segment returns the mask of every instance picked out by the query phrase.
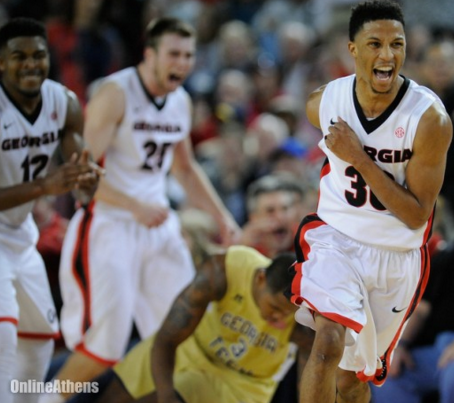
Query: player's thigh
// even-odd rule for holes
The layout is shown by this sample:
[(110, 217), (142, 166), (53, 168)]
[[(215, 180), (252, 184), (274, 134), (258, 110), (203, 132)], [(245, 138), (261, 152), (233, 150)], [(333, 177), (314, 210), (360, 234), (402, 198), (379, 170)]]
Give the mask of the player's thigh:
[(381, 356), (395, 340), (403, 328), (403, 324), (415, 309), (423, 293), (429, 270), (427, 264), (427, 259), (423, 258), (424, 250), (415, 250), (407, 252), (382, 252), (380, 270), (376, 272), (380, 275), (377, 285), (369, 293), (369, 302), (372, 312), (376, 329), (378, 346), (378, 352)]

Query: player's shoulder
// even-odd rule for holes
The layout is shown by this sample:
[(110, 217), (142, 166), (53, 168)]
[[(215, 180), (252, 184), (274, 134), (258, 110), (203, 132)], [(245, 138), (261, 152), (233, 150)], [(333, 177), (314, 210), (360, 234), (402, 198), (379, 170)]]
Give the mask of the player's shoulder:
[(181, 102), (187, 103), (189, 105), (192, 103), (191, 98), (187, 90), (182, 86), (180, 86), (172, 92), (168, 94), (168, 97), (172, 98)]
[(57, 105), (63, 108), (67, 107), (71, 109), (75, 108), (80, 109), (80, 101), (76, 93), (64, 85), (54, 80), (50, 79), (46, 79), (43, 83), (41, 87), (41, 93), (45, 103), (47, 103), (46, 99), (47, 100), (53, 100), (48, 105)]
[(231, 260), (235, 261), (258, 260), (267, 260), (269, 259), (257, 250), (251, 247), (243, 245), (232, 245), (227, 249), (226, 258), (227, 261)]
[(62, 84), (54, 80), (50, 79), (46, 79), (42, 84), (41, 89), (41, 93), (45, 96), (48, 94), (54, 93), (61, 94), (68, 96), (70, 95), (68, 94), (75, 94), (69, 88)]
[(420, 139), (426, 139), (427, 142), (431, 144), (437, 139), (450, 143), (452, 138), (453, 128), (452, 121), (442, 101), (433, 91), (426, 87), (414, 83), (410, 88), (417, 93), (419, 97), (423, 97), (429, 105), (421, 117), (418, 126), (417, 132)]

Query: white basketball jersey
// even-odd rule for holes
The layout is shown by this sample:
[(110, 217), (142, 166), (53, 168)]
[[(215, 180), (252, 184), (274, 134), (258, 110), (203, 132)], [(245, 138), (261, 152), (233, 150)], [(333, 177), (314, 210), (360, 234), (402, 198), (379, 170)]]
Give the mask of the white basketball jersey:
[[(113, 81), (123, 89), (126, 103), (124, 117), (118, 128), (113, 141), (104, 155), (104, 165), (106, 169), (105, 180), (113, 187), (135, 199), (167, 206), (168, 200), (166, 193), (166, 178), (172, 163), (174, 146), (189, 134), (191, 117), (190, 102), (187, 92), (181, 87), (166, 96), (161, 105), (157, 103), (146, 90), (142, 83), (136, 68), (130, 67), (107, 77), (105, 81)], [(115, 210), (115, 208), (102, 203), (97, 203), (97, 208)]]
[[(38, 115), (30, 117), (25, 116), (20, 108), (7, 94), (0, 86), (0, 187), (7, 187), (27, 182), (46, 175), (52, 155), (59, 144), (66, 118), (68, 99), (65, 89), (62, 85), (51, 80), (45, 80), (41, 88), (42, 105)], [(13, 208), (0, 212), (0, 232), (16, 232), (22, 225), (30, 228), (24, 232), (34, 231), (30, 226), (32, 221), (31, 212), (34, 202), (29, 202)]]
[[(405, 170), (413, 151), (413, 143), (420, 118), (433, 102), (441, 102), (433, 92), (406, 78), (394, 101), (381, 116), (370, 121), (366, 118), (355, 95), (355, 74), (333, 81), (327, 85), (322, 96), (319, 113), (322, 133), (328, 134), (328, 128), (339, 116), (346, 121), (358, 136), (365, 150), (377, 165), (399, 184), (406, 187)], [(433, 216), (422, 228), (412, 230), (387, 210), (383, 206), (371, 191), (359, 173), (350, 165), (337, 157), (327, 148), (323, 137), (318, 145), (328, 157), (321, 174), (318, 214), (321, 219), (339, 231), (360, 242), (382, 247), (399, 250), (406, 250), (421, 247), (427, 240), (430, 232)]]

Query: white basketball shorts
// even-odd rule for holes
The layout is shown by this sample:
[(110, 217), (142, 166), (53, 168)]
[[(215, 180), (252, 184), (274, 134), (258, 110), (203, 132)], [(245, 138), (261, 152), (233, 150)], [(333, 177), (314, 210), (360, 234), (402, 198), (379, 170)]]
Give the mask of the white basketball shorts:
[(347, 330), (344, 354), (339, 366), (343, 369), (356, 372), (359, 379), (381, 385), (385, 381), (390, 364), (393, 352), (407, 320), (418, 304), (426, 286), (430, 270), (430, 265), (427, 247), (402, 252), (382, 249), (358, 242), (344, 235), (323, 222), (317, 215), (313, 214), (305, 218), (301, 224), (295, 239), (297, 258), (295, 266), (296, 273), (292, 286), (291, 300), (301, 307), (294, 316), (299, 323), (314, 328), (313, 312), (316, 312), (332, 320), (345, 326)]
[(19, 337), (32, 338), (59, 338), (58, 320), (47, 277), (45, 266), (41, 256), (34, 245), (22, 239), (16, 239), (13, 231), (0, 231), (0, 321), (7, 321), (17, 325)]
[(168, 219), (161, 226), (150, 229), (129, 218), (114, 219), (104, 210), (98, 210), (92, 204), (87, 210), (81, 209), (76, 212), (69, 225), (63, 247), (60, 270), (60, 281), (63, 303), (61, 318), (62, 333), (68, 348), (79, 351), (107, 365), (112, 365), (122, 357), (127, 346), (134, 321), (142, 338), (148, 337), (158, 329), (173, 301), (180, 292), (192, 279), (195, 272), (190, 253), (181, 234), (179, 221), (175, 212), (171, 212)]

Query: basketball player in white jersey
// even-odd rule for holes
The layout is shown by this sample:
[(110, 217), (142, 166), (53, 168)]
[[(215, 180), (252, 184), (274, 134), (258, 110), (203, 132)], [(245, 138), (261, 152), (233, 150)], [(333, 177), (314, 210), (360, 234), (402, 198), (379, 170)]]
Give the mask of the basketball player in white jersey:
[(350, 19), (348, 48), (355, 61), (356, 74), (335, 80), (311, 94), (306, 109), (309, 120), (322, 131), (323, 137), (319, 145), (326, 155), (326, 163), (321, 171), (320, 196), (317, 213), (306, 217), (301, 224), (296, 238), (298, 262), (292, 288), (292, 300), (301, 307), (296, 316), (297, 321), (315, 329), (316, 334), (312, 352), (303, 373), (300, 388), (300, 403), (368, 403), (370, 399), (369, 381), (380, 386), (384, 382), (391, 363), (391, 358), (406, 321), (420, 300), (429, 274), (427, 249), (436, 199), (442, 185), (448, 148), (452, 138), (452, 124), (438, 97), (429, 90), (399, 74), (405, 58), (404, 20), (400, 7), (394, 2), (385, 0), (361, 3), (353, 8)]
[[(63, 86), (47, 78), (49, 70), (49, 57), (45, 27), (34, 20), (21, 18), (9, 20), (0, 30), (0, 68), (1, 76), (0, 99), (0, 402), (37, 402), (37, 394), (18, 394), (14, 396), (11, 392), (11, 380), (26, 381), (43, 381), (53, 350), (53, 340), (60, 332), (43, 261), (36, 249), (38, 231), (31, 214), (34, 200), (44, 195), (58, 195), (76, 189), (84, 191), (85, 196), (93, 194), (99, 177), (96, 166), (88, 161), (88, 153), (81, 149), (83, 121), (80, 105), (75, 95)], [(51, 160), (57, 150), (67, 162), (48, 173)]]
[[(169, 170), (182, 185), (192, 203), (210, 213), (217, 220), (224, 242), (229, 245), (239, 234), (239, 228), (216, 194), (210, 183), (193, 156), (188, 136), (191, 125), (191, 100), (181, 85), (194, 66), (196, 40), (193, 28), (176, 19), (165, 18), (151, 22), (147, 28), (143, 61), (136, 67), (127, 68), (106, 78), (88, 104), (84, 136), (95, 159), (103, 158), (106, 173), (95, 196), (95, 202), (86, 209), (78, 211), (70, 223), (63, 249), (60, 274), (63, 300), (62, 319), (62, 330), (67, 345), (73, 352), (56, 378), (83, 381), (93, 378), (118, 361), (124, 354), (134, 321), (142, 338), (157, 330), (175, 297), (192, 280), (194, 269), (190, 254), (180, 233), (180, 225), (175, 212), (170, 209), (166, 191), (166, 178)], [(63, 396), (53, 396), (49, 401), (63, 401)]]

